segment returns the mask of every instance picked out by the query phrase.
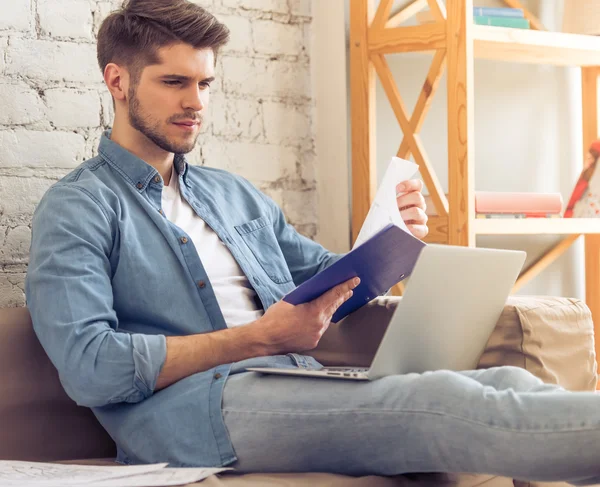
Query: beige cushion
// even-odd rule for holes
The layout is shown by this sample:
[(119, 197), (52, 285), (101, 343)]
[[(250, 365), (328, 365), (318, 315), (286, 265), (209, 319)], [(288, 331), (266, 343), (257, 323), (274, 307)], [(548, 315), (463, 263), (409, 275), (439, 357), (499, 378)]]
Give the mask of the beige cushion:
[(527, 370), (547, 383), (559, 384), (570, 391), (595, 391), (598, 379), (594, 340), (594, 328), (589, 308), (581, 300), (553, 297), (510, 297), (480, 360), (480, 368), (488, 368), (499, 364), (517, 366)]

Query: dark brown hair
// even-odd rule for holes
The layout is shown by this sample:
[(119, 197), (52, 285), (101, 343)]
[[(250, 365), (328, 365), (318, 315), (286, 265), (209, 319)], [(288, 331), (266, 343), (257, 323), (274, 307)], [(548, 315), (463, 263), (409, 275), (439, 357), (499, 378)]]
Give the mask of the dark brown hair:
[(216, 57), (220, 48), (229, 41), (229, 29), (205, 9), (186, 0), (126, 0), (120, 9), (111, 13), (103, 22), (98, 33), (97, 46), (97, 59), (103, 73), (106, 65), (112, 62), (124, 65), (129, 71), (135, 84), (145, 66), (159, 63), (157, 49), (179, 42), (187, 43), (197, 49), (212, 48)]

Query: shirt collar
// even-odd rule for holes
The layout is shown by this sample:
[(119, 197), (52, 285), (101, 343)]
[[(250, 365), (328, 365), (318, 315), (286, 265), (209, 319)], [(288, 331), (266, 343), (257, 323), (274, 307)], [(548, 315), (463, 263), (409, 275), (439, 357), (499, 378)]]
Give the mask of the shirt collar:
[[(107, 162), (116, 167), (119, 173), (123, 175), (135, 187), (141, 191), (145, 190), (150, 181), (159, 173), (155, 168), (110, 139), (111, 132), (110, 128), (103, 133), (99, 145), (98, 152)], [(174, 168), (178, 174), (182, 174), (184, 182), (188, 186), (187, 176), (188, 170), (188, 165), (183, 154), (175, 154), (174, 161)]]

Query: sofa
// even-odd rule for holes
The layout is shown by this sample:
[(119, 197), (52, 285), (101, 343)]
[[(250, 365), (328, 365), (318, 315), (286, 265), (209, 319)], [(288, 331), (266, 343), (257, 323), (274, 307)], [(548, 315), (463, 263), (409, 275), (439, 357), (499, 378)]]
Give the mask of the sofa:
[[(0, 368), (2, 375), (0, 386), (0, 459), (114, 465), (115, 445), (88, 408), (77, 406), (62, 389), (56, 372), (36, 338), (27, 308), (0, 308)], [(575, 391), (595, 391), (598, 378), (594, 344), (593, 325), (589, 309), (580, 300), (554, 297), (509, 297), (479, 363), (479, 368), (506, 365), (522, 367), (548, 383), (554, 383)], [(436, 473), (422, 474), (418, 473), (386, 477), (377, 476), (353, 477), (321, 473), (281, 474), (237, 474), (233, 471), (211, 476), (197, 485), (205, 487), (309, 486), (348, 487), (426, 486), (495, 487), (564, 487), (564, 483), (531, 483), (489, 475)], [(325, 364), (369, 365), (393, 311), (401, 298), (381, 297), (336, 324), (332, 324), (315, 350), (306, 352)]]

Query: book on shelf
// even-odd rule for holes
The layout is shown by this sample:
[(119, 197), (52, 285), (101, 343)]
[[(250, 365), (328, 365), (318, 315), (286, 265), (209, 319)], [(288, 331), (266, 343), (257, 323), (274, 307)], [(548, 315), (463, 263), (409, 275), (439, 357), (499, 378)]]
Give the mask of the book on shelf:
[[(473, 20), (475, 25), (485, 25), (501, 27), (505, 27), (527, 29), (531, 28), (529, 20), (525, 19), (523, 10), (519, 9), (474, 7), (474, 13)], [(420, 11), (416, 16), (417, 20), (420, 24), (436, 22), (436, 20), (431, 10)], [(511, 12), (504, 12), (506, 10)]]
[(509, 18), (524, 18), (524, 10), (516, 8), (490, 7), (473, 7), (473, 15), (476, 16), (504, 17)]
[(479, 25), (483, 25), (499, 27), (503, 27), (525, 29), (530, 29), (530, 24), (529, 20), (522, 18), (493, 17), (488, 16), (473, 16), (474, 24)]
[[(477, 218), (531, 218), (535, 217), (542, 218), (553, 218), (562, 217), (563, 199), (560, 193), (511, 192), (510, 192), (475, 191), (475, 212)], [(427, 208), (425, 213), (429, 216), (436, 216), (437, 214), (431, 195), (424, 195)]]
[(477, 219), (520, 219), (543, 218), (563, 218), (559, 213), (547, 214), (533, 213), (529, 214), (525, 213), (477, 213), (476, 216)]
[(483, 215), (484, 219), (488, 215), (496, 216), (500, 215), (528, 217), (537, 217), (560, 216), (563, 206), (563, 201), (561, 193), (510, 192), (499, 192), (477, 191), (475, 194), (475, 212), (478, 216)]

